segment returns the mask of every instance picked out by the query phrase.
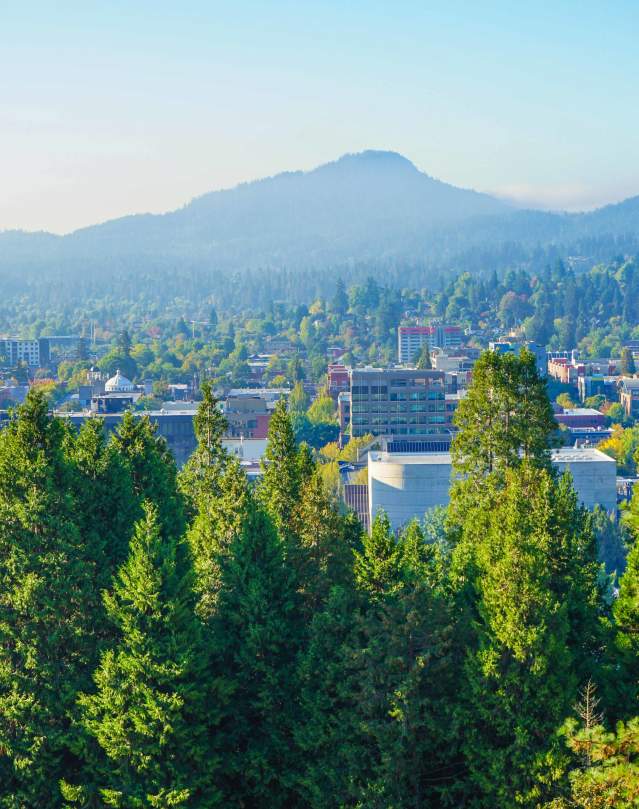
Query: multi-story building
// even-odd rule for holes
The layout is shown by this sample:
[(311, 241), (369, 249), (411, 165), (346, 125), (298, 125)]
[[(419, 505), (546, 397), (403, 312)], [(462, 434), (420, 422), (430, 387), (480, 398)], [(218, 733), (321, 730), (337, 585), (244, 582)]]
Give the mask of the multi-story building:
[(451, 412), (446, 409), (446, 384), (445, 373), (441, 371), (416, 369), (387, 369), (366, 367), (350, 370), (350, 428), (352, 438), (370, 433), (374, 435), (425, 435), (440, 432), (451, 424)]
[(0, 364), (11, 367), (24, 363), (30, 367), (37, 368), (41, 366), (41, 346), (40, 341), (36, 339), (4, 338), (0, 338)]
[(531, 352), (535, 357), (537, 369), (540, 376), (546, 376), (548, 356), (546, 347), (539, 344), (533, 341), (520, 342), (507, 340), (502, 340), (498, 341), (493, 341), (489, 343), (489, 349), (501, 354), (510, 353), (515, 353), (519, 354), (524, 348)]
[(438, 347), (443, 349), (450, 348), (456, 348), (461, 345), (463, 333), (461, 327), (456, 325), (448, 325), (434, 321), (430, 326), (398, 326), (398, 360), (400, 364), (409, 364), (415, 362), (425, 344), (430, 348)]
[(621, 379), (619, 386), (619, 398), (627, 417), (635, 419), (639, 417), (639, 378), (629, 377), (625, 377)]
[(225, 437), (237, 437), (266, 439), (272, 411), (269, 407), (266, 399), (256, 396), (230, 396), (224, 401), (223, 412), (228, 424)]
[(328, 369), (327, 373), (328, 379), (328, 387), (330, 395), (335, 398), (342, 392), (349, 390), (350, 384), (349, 371), (347, 367), (341, 364), (333, 363), (328, 365)]

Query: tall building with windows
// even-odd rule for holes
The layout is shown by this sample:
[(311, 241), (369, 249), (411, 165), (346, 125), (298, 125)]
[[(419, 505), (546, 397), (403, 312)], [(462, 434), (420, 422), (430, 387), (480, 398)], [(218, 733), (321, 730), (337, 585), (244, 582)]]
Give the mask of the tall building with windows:
[(41, 363), (41, 348), (40, 341), (36, 339), (0, 338), (0, 365), (11, 367), (24, 363), (30, 367), (38, 368)]
[(454, 325), (448, 325), (438, 322), (434, 322), (428, 326), (398, 326), (398, 360), (400, 364), (409, 364), (415, 362), (425, 344), (431, 349), (435, 347), (444, 348), (458, 348), (462, 342), (462, 330), (460, 326)]
[(446, 380), (444, 371), (396, 368), (387, 369), (366, 367), (359, 369), (350, 369), (350, 431), (352, 438), (370, 433), (376, 435), (403, 436), (426, 435), (440, 433), (451, 426), (452, 412), (446, 408)]

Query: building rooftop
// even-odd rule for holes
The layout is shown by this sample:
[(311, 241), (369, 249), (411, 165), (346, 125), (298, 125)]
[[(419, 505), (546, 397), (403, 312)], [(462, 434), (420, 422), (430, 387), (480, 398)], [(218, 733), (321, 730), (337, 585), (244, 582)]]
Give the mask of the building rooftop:
[(594, 408), (581, 408), (564, 408), (563, 412), (559, 413), (555, 415), (562, 416), (599, 416), (603, 415), (600, 411)]
[[(369, 461), (375, 462), (414, 465), (426, 464), (441, 465), (451, 465), (451, 454), (447, 452), (426, 452), (418, 453), (402, 452), (372, 451), (368, 453)], [(617, 463), (614, 459), (597, 449), (590, 447), (563, 447), (551, 450), (551, 460), (555, 463), (583, 463), (604, 462)]]

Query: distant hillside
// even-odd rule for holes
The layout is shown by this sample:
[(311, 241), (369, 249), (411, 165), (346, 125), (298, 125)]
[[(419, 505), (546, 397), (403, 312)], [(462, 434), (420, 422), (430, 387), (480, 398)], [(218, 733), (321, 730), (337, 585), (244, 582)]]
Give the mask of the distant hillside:
[(586, 214), (558, 214), (519, 210), (491, 196), (451, 186), (419, 171), (409, 160), (393, 152), (369, 151), (344, 157), (309, 172), (291, 172), (200, 196), (179, 210), (161, 215), (144, 214), (126, 217), (86, 228), (63, 237), (42, 233), (0, 232), (0, 272), (5, 279), (23, 273), (39, 277), (90, 278), (99, 276), (152, 274), (163, 270), (216, 273), (275, 268), (293, 272), (356, 262), (413, 261), (441, 269), (463, 267), (465, 259), (480, 250), (490, 264), (490, 251), (512, 254), (512, 244), (520, 252), (553, 246), (564, 252), (597, 258), (600, 252), (636, 250), (639, 242), (639, 197)]

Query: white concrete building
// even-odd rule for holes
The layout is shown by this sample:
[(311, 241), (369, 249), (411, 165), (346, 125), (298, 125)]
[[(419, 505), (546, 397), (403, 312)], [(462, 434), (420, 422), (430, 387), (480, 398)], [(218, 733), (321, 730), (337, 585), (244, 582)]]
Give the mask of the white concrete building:
[[(387, 513), (393, 529), (398, 529), (414, 517), (421, 519), (427, 510), (439, 505), (444, 506), (448, 504), (452, 470), (450, 453), (406, 453), (370, 452), (368, 456), (368, 495), (371, 524), (377, 511), (383, 510)], [(568, 470), (572, 473), (575, 489), (582, 504), (589, 508), (600, 505), (610, 512), (616, 510), (616, 461), (595, 448), (564, 448), (552, 451), (552, 462), (561, 472)]]

